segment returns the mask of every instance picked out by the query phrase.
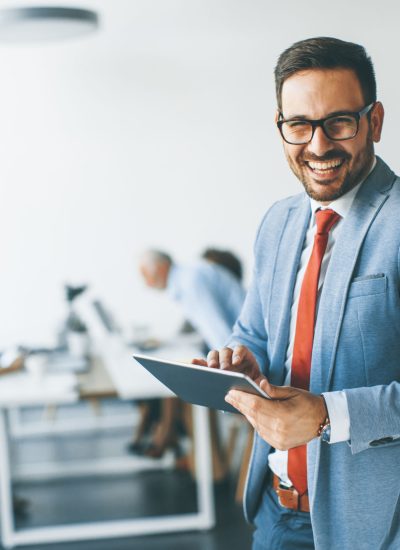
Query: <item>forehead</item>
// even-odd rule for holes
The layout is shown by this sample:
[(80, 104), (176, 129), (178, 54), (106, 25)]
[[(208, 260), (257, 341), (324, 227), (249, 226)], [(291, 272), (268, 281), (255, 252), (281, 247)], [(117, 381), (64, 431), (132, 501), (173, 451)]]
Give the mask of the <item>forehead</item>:
[(311, 69), (297, 72), (284, 81), (282, 89), (282, 110), (285, 118), (302, 115), (315, 119), (322, 118), (330, 113), (340, 111), (356, 111), (364, 107), (364, 101), (360, 83), (354, 71), (347, 69)]

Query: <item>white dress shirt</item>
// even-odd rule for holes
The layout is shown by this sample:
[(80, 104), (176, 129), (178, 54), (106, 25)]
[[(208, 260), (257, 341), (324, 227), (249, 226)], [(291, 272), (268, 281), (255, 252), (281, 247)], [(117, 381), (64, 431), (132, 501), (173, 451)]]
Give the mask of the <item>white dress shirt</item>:
[[(332, 250), (343, 224), (343, 220), (348, 213), (359, 188), (364, 182), (360, 182), (357, 186), (341, 197), (333, 201), (327, 206), (323, 206), (316, 201), (310, 198), (311, 214), (310, 223), (306, 234), (296, 279), (291, 310), (289, 340), (285, 363), (286, 375), (284, 385), (290, 385), (291, 369), (298, 307), (301, 287), (313, 246), (316, 229), (316, 218), (315, 214), (318, 209), (332, 209), (342, 217), (330, 231), (326, 250), (322, 262), (318, 286), (318, 297), (320, 295), (332, 253)], [(330, 444), (346, 441), (350, 438), (350, 423), (347, 399), (344, 391), (334, 391), (321, 394), (325, 397), (331, 426)], [(277, 450), (269, 455), (269, 467), (281, 480), (284, 484), (291, 485), (288, 475), (288, 452)], [(375, 159), (370, 171), (374, 168), (376, 163)], [(317, 316), (318, 314), (318, 302), (317, 304)]]

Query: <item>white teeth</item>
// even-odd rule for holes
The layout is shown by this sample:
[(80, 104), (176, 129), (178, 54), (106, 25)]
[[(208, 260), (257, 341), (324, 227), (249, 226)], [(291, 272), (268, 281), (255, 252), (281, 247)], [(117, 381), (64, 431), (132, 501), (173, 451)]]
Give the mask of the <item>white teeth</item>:
[(343, 160), (344, 159), (337, 159), (339, 160), (335, 160), (326, 162), (315, 162), (309, 161), (308, 163), (311, 169), (316, 170), (328, 170), (337, 167), (342, 164)]

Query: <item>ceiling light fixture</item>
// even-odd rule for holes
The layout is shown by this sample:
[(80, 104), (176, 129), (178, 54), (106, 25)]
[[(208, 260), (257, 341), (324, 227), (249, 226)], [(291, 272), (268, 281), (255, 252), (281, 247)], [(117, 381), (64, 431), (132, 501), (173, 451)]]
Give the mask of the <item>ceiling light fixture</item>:
[(27, 42), (38, 42), (58, 40), (62, 40), (77, 37), (92, 32), (98, 28), (99, 20), (97, 13), (93, 11), (85, 9), (55, 6), (51, 7), (28, 6), (30, 7), (5, 8), (0, 10), (0, 42), (16, 43)]

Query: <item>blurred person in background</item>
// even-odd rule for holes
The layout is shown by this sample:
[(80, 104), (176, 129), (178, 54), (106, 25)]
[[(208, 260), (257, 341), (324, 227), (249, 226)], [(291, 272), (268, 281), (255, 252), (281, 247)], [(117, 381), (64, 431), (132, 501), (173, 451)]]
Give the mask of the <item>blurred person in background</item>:
[[(180, 304), (184, 316), (199, 334), (203, 340), (207, 351), (224, 345), (230, 335), (234, 324), (240, 312), (245, 296), (245, 291), (242, 285), (242, 268), (240, 260), (231, 252), (208, 247), (203, 253), (201, 259), (192, 264), (186, 265), (176, 264), (167, 253), (156, 250), (147, 250), (140, 259), (139, 268), (145, 282), (148, 287), (168, 292), (172, 299)], [(129, 446), (130, 451), (156, 458), (161, 457), (167, 448), (173, 448), (179, 451), (178, 438), (185, 430), (182, 420), (181, 403), (175, 398), (146, 400), (140, 402), (141, 414), (141, 421), (133, 441)], [(146, 442), (146, 435), (151, 432), (150, 442)]]
[(204, 259), (214, 263), (226, 269), (233, 275), (241, 282), (243, 278), (243, 271), (242, 264), (238, 257), (230, 251), (226, 250), (222, 250), (214, 248), (208, 248), (202, 253), (201, 257)]
[[(176, 264), (169, 255), (161, 251), (149, 250), (141, 258), (139, 268), (147, 286), (151, 288), (167, 291), (171, 298), (179, 303), (185, 317), (199, 333), (207, 345), (211, 349), (224, 344), (230, 335), (232, 327), (238, 317), (244, 300), (245, 292), (235, 270), (241, 269), (240, 263), (234, 255), (225, 251), (219, 251), (215, 249), (208, 249), (203, 253), (203, 258), (193, 264), (185, 265)], [(235, 265), (232, 271), (231, 263)]]

